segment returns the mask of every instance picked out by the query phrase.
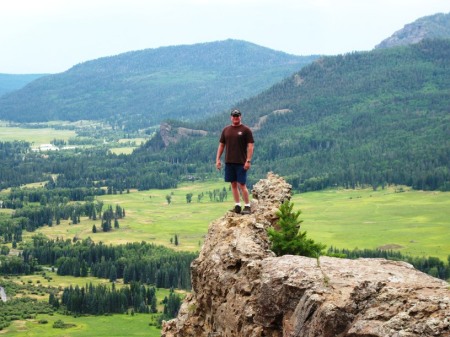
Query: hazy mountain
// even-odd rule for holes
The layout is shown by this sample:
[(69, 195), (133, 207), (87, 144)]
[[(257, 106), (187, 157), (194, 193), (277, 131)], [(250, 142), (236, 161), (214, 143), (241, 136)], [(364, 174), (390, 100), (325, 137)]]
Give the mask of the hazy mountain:
[(0, 96), (6, 93), (11, 92), (23, 88), (27, 84), (38, 78), (47, 75), (45, 74), (0, 74)]
[(386, 48), (417, 43), (424, 39), (430, 39), (439, 38), (450, 39), (450, 13), (446, 14), (441, 13), (420, 18), (412, 23), (406, 25), (400, 30), (396, 32), (390, 37), (384, 40), (374, 48)]
[(318, 58), (317, 56), (304, 57), (291, 55), (239, 40), (227, 40), (218, 42), (166, 47), (130, 52), (114, 56), (102, 58), (77, 65), (65, 72), (40, 78), (18, 91), (0, 97), (0, 118), (20, 122), (31, 122), (57, 120), (79, 120), (83, 119), (108, 120), (113, 124), (130, 129), (136, 129), (157, 124), (162, 120), (168, 118), (176, 118), (186, 120), (200, 119), (229, 108), (236, 102), (258, 93), (297, 71), (307, 64)]

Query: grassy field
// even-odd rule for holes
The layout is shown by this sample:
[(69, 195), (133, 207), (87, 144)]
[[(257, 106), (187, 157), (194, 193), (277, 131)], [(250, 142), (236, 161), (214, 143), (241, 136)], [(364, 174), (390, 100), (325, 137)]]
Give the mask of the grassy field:
[[(155, 320), (155, 315), (150, 314), (120, 315), (119, 314), (113, 315), (80, 317), (67, 316), (56, 313), (53, 315), (47, 315), (41, 314), (33, 319), (13, 321), (10, 326), (0, 331), (0, 336), (63, 336), (67, 337), (76, 336), (96, 337), (107, 336), (146, 336), (151, 337), (156, 336), (160, 336), (160, 330), (153, 326), (148, 325)], [(84, 287), (91, 282), (94, 285), (103, 284), (111, 286), (108, 280), (91, 277), (84, 277), (58, 276), (55, 272), (45, 271), (47, 279), (41, 274), (21, 276), (8, 279), (20, 284), (25, 284), (34, 286), (37, 291), (27, 291), (18, 295), (29, 297), (44, 301), (48, 301), (48, 294), (38, 290), (42, 287), (62, 287), (75, 286)], [(158, 300), (158, 311), (163, 312), (163, 304), (159, 303), (167, 296), (169, 296), (169, 289), (157, 289), (156, 295)], [(74, 324), (75, 326), (65, 329), (52, 328), (53, 324), (56, 320), (61, 320), (68, 324)], [(120, 288), (124, 285), (120, 281), (116, 283), (116, 288)], [(39, 320), (47, 320), (48, 324), (39, 324)], [(185, 291), (177, 291), (179, 294), (184, 295)], [(0, 284), (3, 282), (0, 276)]]
[[(418, 256), (436, 256), (445, 261), (450, 253), (450, 193), (415, 191), (402, 187), (399, 194), (398, 187), (391, 187), (374, 191), (370, 189), (348, 190), (341, 189), (295, 194), (292, 199), (296, 208), (302, 211), (302, 230), (308, 231), (308, 237), (327, 245), (342, 248), (368, 248), (372, 249), (380, 247), (398, 249), (403, 253)], [(107, 233), (100, 232), (92, 233), (93, 223), (99, 230), (101, 222), (83, 219), (80, 224), (70, 226), (66, 223), (55, 227), (44, 227), (38, 231), (50, 237), (85, 238), (89, 236), (95, 241), (115, 244), (128, 242), (143, 241), (166, 245), (178, 250), (196, 251), (200, 249), (202, 243), (210, 222), (222, 216), (233, 204), (230, 190), (226, 202), (209, 201), (208, 191), (229, 187), (220, 179), (211, 182), (184, 184), (177, 189), (167, 190), (132, 191), (128, 194), (103, 196), (99, 198), (104, 202), (104, 209), (109, 205), (118, 204), (126, 210), (126, 217), (120, 221), (120, 229)], [(169, 242), (177, 234), (180, 243), (177, 248)], [(186, 201), (186, 193), (193, 193), (193, 200), (189, 205)], [(197, 195), (203, 192), (205, 194), (201, 202), (197, 202)], [(171, 204), (166, 199), (167, 195), (171, 195)], [(27, 233), (24, 238), (31, 237), (34, 233)]]
[[(57, 122), (45, 123), (50, 127), (40, 128), (31, 128), (11, 127), (4, 123), (0, 123), (0, 141), (26, 141), (31, 143), (33, 148), (38, 148), (39, 145), (44, 144), (48, 144), (55, 139), (68, 141), (73, 138), (77, 137), (76, 131), (72, 130), (52, 128), (51, 126), (65, 126), (69, 125), (80, 128), (83, 125), (89, 125), (93, 122), (85, 121), (83, 122), (75, 122), (71, 123), (67, 122)], [(149, 138), (128, 138), (118, 140), (116, 147), (110, 149), (111, 152), (117, 154), (131, 154), (133, 150)], [(103, 145), (103, 140), (98, 140), (98, 145)]]
[(147, 140), (146, 138), (135, 138), (131, 139), (120, 139), (118, 143), (123, 145), (121, 147), (113, 148), (110, 149), (111, 152), (115, 154), (125, 154), (127, 155), (132, 153), (134, 149), (135, 149)]
[[(384, 190), (375, 191), (371, 189), (349, 190), (341, 189), (295, 194), (292, 199), (296, 209), (301, 209), (302, 229), (308, 231), (308, 237), (327, 245), (342, 248), (368, 248), (373, 249), (379, 247), (398, 249), (403, 253), (418, 256), (436, 256), (445, 261), (450, 253), (450, 193), (415, 191), (405, 188), (391, 187)], [(39, 231), (49, 236), (71, 238), (75, 236), (82, 238), (90, 237), (97, 241), (115, 244), (130, 241), (144, 241), (157, 243), (181, 250), (195, 251), (199, 249), (210, 222), (224, 214), (232, 206), (231, 193), (224, 203), (210, 201), (207, 192), (228, 186), (220, 180), (211, 182), (187, 184), (172, 190), (133, 191), (128, 194), (103, 196), (104, 207), (118, 203), (125, 208), (126, 216), (120, 223), (120, 229), (109, 233), (99, 233), (95, 234), (91, 232), (93, 221), (85, 219), (79, 224), (71, 226), (64, 224), (50, 228), (46, 227)], [(53, 316), (39, 315), (35, 320), (15, 321), (1, 333), (8, 336), (60, 336), (75, 337), (92, 336), (95, 330), (95, 336), (160, 336), (160, 330), (148, 324), (152, 319), (150, 315), (125, 315), (78, 317), (64, 316), (57, 314)], [(46, 273), (53, 278), (49, 283), (54, 286), (83, 285), (87, 282), (100, 283), (107, 283), (106, 279), (62, 277), (50, 272)], [(47, 281), (41, 275), (21, 276), (20, 282), (45, 285)], [(59, 319), (76, 326), (63, 330), (52, 328), (53, 322)], [(175, 233), (179, 236), (180, 244), (177, 248), (169, 242)], [(159, 289), (157, 294), (158, 302), (168, 295), (168, 290)], [(193, 193), (193, 200), (191, 204), (186, 203), (186, 193)], [(197, 202), (197, 195), (203, 192), (205, 195), (201, 202)], [(171, 203), (167, 204), (166, 195), (171, 195)], [(38, 324), (41, 319), (47, 320), (48, 324)]]
[[(0, 332), (0, 336), (29, 337), (39, 336), (52, 337), (104, 337), (118, 337), (131, 336), (160, 337), (161, 331), (154, 326), (149, 326), (152, 316), (148, 314), (123, 315), (97, 316), (77, 317), (55, 314), (53, 315), (39, 315), (34, 319), (27, 320), (13, 321), (9, 327)], [(64, 329), (53, 328), (53, 323), (58, 320), (62, 320), (65, 324), (73, 324), (74, 326)], [(46, 320), (47, 324), (39, 324), (39, 320)]]
[[(111, 283), (106, 279), (91, 277), (84, 277), (62, 276), (58, 275), (54, 272), (49, 270), (44, 270), (45, 276), (41, 274), (25, 275), (18, 276), (8, 279), (18, 284), (31, 285), (38, 291), (33, 294), (29, 293), (24, 293), (20, 296), (32, 297), (41, 300), (48, 301), (48, 294), (39, 291), (40, 287), (47, 288), (45, 287), (62, 288), (73, 286), (86, 287), (86, 285), (91, 283), (95, 286), (102, 284), (110, 287)], [(167, 296), (169, 296), (170, 290), (168, 289), (156, 288), (156, 296), (158, 300), (158, 311), (162, 312), (163, 308), (163, 304), (159, 303)], [(115, 282), (116, 289), (120, 289), (124, 285), (121, 279)], [(186, 292), (183, 290), (174, 290), (180, 295), (184, 296)], [(2, 280), (0, 275), (0, 285)]]
[(402, 193), (398, 193), (397, 188), (391, 187), (384, 190), (373, 191), (372, 189), (356, 190), (329, 190), (295, 195), (293, 199), (296, 208), (302, 211), (300, 218), (304, 220), (302, 230), (308, 231), (308, 237), (320, 242), (340, 248), (358, 249), (390, 248), (397, 249), (402, 253), (417, 256), (436, 256), (445, 261), (450, 253), (450, 192), (434, 192), (415, 191), (404, 188)]
[[(119, 221), (119, 228), (107, 233), (101, 232), (101, 224), (99, 220), (95, 221), (83, 217), (80, 223), (75, 225), (69, 225), (67, 221), (58, 226), (41, 228), (37, 231), (53, 238), (84, 238), (91, 237), (94, 241), (115, 244), (145, 241), (169, 246), (177, 250), (199, 251), (210, 222), (222, 216), (232, 205), (232, 194), (228, 190), (228, 200), (224, 202), (210, 201), (209, 192), (218, 189), (229, 188), (222, 180), (210, 181), (210, 182), (183, 184), (176, 189), (164, 190), (132, 191), (128, 193), (102, 196), (97, 199), (104, 201), (103, 210), (111, 204), (114, 209), (117, 203), (125, 210), (126, 216)], [(170, 241), (177, 234), (179, 246), (172, 245)], [(189, 192), (193, 194), (192, 203), (187, 203), (186, 196)], [(30, 239), (34, 233), (25, 233), (24, 240)], [(199, 203), (198, 197), (201, 192), (205, 195)], [(92, 230), (94, 223), (98, 230), (94, 235)], [(165, 198), (169, 194), (171, 199), (170, 205)]]
[(46, 144), (50, 143), (54, 139), (62, 139), (67, 141), (68, 139), (76, 136), (75, 132), (70, 130), (57, 130), (50, 128), (34, 129), (15, 127), (8, 127), (0, 125), (0, 140), (5, 142), (6, 141), (23, 140), (35, 145)]
[(135, 148), (136, 147), (121, 147), (117, 148), (112, 148), (110, 149), (111, 153), (119, 155), (122, 154), (128, 155), (132, 153)]
[[(302, 230), (307, 230), (310, 237), (327, 245), (342, 248), (375, 248), (380, 247), (400, 249), (402, 253), (420, 256), (438, 256), (445, 261), (450, 253), (450, 193), (414, 191), (403, 188), (404, 193), (396, 193), (396, 187), (375, 191), (371, 189), (353, 190), (330, 190), (294, 195), (293, 199), (296, 208), (302, 210)], [(93, 240), (116, 244), (125, 242), (144, 241), (167, 245), (180, 250), (198, 251), (209, 224), (213, 220), (223, 215), (232, 206), (232, 198), (230, 190), (228, 200), (222, 203), (209, 200), (207, 192), (218, 188), (229, 187), (220, 179), (213, 182), (185, 184), (174, 190), (153, 190), (101, 197), (105, 206), (118, 204), (126, 210), (126, 218), (120, 220), (120, 229), (107, 233), (91, 233), (94, 224), (100, 229), (100, 221), (92, 221), (84, 218), (80, 224), (70, 226), (67, 222), (51, 228), (46, 227), (38, 230), (51, 237), (84, 238), (90, 236)], [(48, 143), (53, 139), (68, 139), (75, 136), (75, 132), (65, 130), (12, 128), (0, 124), (0, 137), (1, 141), (24, 140), (37, 144)], [(139, 144), (145, 140), (138, 138), (119, 141), (131, 145)], [(133, 146), (112, 149), (116, 153), (131, 153)], [(169, 243), (176, 233), (181, 244), (176, 248)], [(191, 204), (186, 203), (186, 193), (193, 193), (193, 200)], [(201, 202), (197, 202), (197, 194), (206, 193)], [(171, 195), (171, 204), (167, 204), (166, 195)], [(23, 237), (30, 238), (34, 233), (27, 233)]]

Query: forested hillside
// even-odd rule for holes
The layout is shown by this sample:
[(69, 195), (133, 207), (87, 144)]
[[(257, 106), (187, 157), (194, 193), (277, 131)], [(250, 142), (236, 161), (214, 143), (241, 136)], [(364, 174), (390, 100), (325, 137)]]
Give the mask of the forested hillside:
[[(238, 104), (243, 113), (243, 122), (253, 127), (256, 144), (250, 178), (251, 183), (263, 178), (269, 170), (287, 178), (294, 188), (304, 191), (336, 186), (354, 187), (361, 184), (370, 184), (375, 187), (387, 184), (405, 184), (418, 189), (435, 189), (450, 190), (450, 57), (450, 40), (427, 40), (412, 46), (361, 52), (322, 58), (264, 92)], [(145, 189), (175, 187), (179, 181), (209, 177), (215, 171), (214, 160), (220, 132), (229, 121), (229, 112), (195, 123), (191, 128), (207, 130), (206, 136), (186, 136), (182, 141), (166, 146), (159, 134), (129, 155), (115, 155), (104, 149), (77, 150), (76, 157), (70, 152), (51, 152), (45, 156), (29, 152), (27, 143), (0, 143), (0, 188), (38, 181), (49, 181), (48, 188), (108, 187), (108, 191), (123, 191), (129, 188)], [(171, 122), (175, 128), (179, 126), (188, 127), (187, 123)]]
[(233, 103), (256, 94), (269, 87), (315, 60), (317, 56), (305, 57), (290, 55), (242, 41), (234, 40), (207, 43), (166, 47), (136, 51), (90, 61), (77, 65), (65, 72), (40, 78), (18, 91), (7, 94), (0, 98), (0, 119), (18, 122), (43, 122), (55, 120), (107, 120), (114, 127), (127, 130), (136, 130), (156, 125), (166, 118), (173, 118), (187, 120), (197, 120), (229, 108)]
[[(267, 171), (273, 171), (287, 177), (294, 187), (303, 190), (314, 190), (336, 185), (352, 187), (362, 184), (370, 184), (374, 187), (389, 183), (406, 184), (418, 189), (449, 189), (450, 181), (450, 89), (450, 40), (426, 40), (417, 45), (349, 54), (323, 58), (259, 95), (243, 102), (239, 105), (243, 113), (243, 122), (254, 127), (256, 143), (251, 175), (255, 180), (264, 176)], [(225, 114), (221, 117), (206, 121), (202, 127), (214, 134), (209, 145), (207, 139), (193, 140), (165, 149), (164, 155), (192, 170), (200, 171), (203, 162), (212, 162), (217, 144), (219, 131), (228, 121), (229, 116)], [(157, 143), (156, 138), (148, 146)]]
[[(255, 157), (255, 167), (262, 172), (273, 170), (289, 177), (295, 186), (305, 190), (337, 185), (355, 186), (360, 183), (371, 184), (375, 186), (387, 183), (407, 184), (419, 189), (436, 189), (448, 185), (450, 181), (450, 136), (450, 40), (426, 40), (416, 45), (323, 58), (260, 95), (243, 103), (241, 108), (249, 113), (245, 120), (252, 126), (263, 116), (268, 116), (264, 125), (257, 133), (258, 145)], [(288, 109), (285, 114), (273, 114), (278, 109)]]

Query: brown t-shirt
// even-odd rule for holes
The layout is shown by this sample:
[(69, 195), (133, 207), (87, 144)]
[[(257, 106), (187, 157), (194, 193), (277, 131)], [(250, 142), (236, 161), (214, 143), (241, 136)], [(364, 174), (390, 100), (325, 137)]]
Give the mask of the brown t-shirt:
[(221, 135), (220, 139), (220, 143), (225, 144), (225, 163), (244, 164), (246, 160), (247, 152), (247, 145), (254, 142), (252, 131), (246, 125), (240, 124), (242, 125), (236, 126), (230, 125), (224, 128)]

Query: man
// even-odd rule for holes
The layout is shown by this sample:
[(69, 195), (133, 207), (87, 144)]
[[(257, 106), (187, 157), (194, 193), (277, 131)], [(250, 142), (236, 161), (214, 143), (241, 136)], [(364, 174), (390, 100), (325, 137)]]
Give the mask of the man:
[[(220, 158), (225, 149), (225, 181), (230, 182), (233, 196), (235, 203), (234, 212), (244, 214), (251, 214), (249, 195), (246, 185), (247, 172), (250, 168), (254, 149), (254, 141), (252, 131), (246, 126), (241, 123), (241, 112), (237, 109), (231, 110), (231, 124), (223, 129), (220, 139), (216, 157), (216, 166), (219, 171), (222, 165)], [(241, 190), (244, 201), (244, 209), (241, 208), (239, 188)]]

